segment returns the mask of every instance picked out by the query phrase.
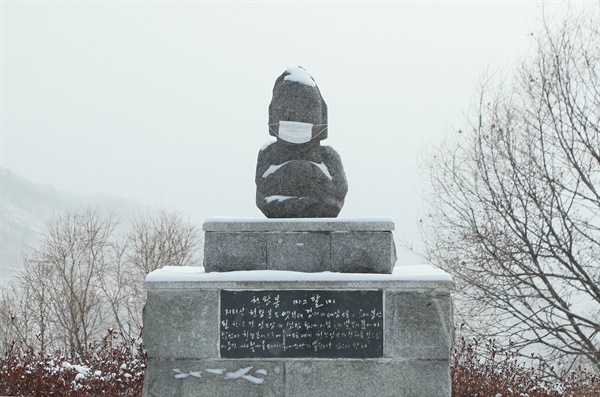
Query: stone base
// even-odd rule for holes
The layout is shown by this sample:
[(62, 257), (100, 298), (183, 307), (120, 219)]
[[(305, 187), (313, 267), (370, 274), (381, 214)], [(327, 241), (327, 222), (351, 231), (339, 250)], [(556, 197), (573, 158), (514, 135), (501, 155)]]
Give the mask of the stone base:
[(203, 226), (205, 234), (204, 266), (207, 272), (218, 272), (248, 270), (282, 270), (308, 272), (320, 272), (325, 271), (355, 273), (391, 273), (396, 260), (396, 254), (393, 236), (394, 224), (389, 218), (367, 219), (340, 219), (336, 218), (294, 219), (245, 219), (213, 218), (206, 221)]
[[(304, 397), (308, 396), (321, 397), (447, 397), (451, 396), (448, 364), (446, 360), (367, 360), (338, 362), (333, 360), (258, 361), (189, 360), (181, 361), (159, 360), (150, 360), (146, 376), (149, 380), (145, 385), (144, 396), (153, 397), (183, 396), (240, 397)], [(205, 369), (224, 369), (223, 374), (207, 372)], [(229, 375), (236, 372), (245, 373), (246, 378)], [(180, 379), (174, 379), (174, 375), (181, 375)], [(173, 371), (174, 367), (181, 372)]]
[[(145, 284), (148, 294), (144, 315), (144, 341), (149, 356), (143, 395), (147, 397), (182, 396), (249, 397), (253, 396), (286, 397), (320, 396), (327, 397), (447, 397), (451, 395), (450, 372), (450, 350), (454, 335), (451, 292), (453, 283), (447, 274), (430, 266), (399, 266), (390, 274), (349, 274), (278, 272), (269, 271), (206, 273), (203, 268), (183, 267), (164, 268), (149, 274)], [(282, 296), (288, 291), (376, 291), (383, 294), (383, 323), (382, 354), (372, 358), (311, 358), (310, 354), (295, 358), (259, 358), (225, 359), (221, 355), (223, 330), (221, 300), (223, 291), (280, 291)]]

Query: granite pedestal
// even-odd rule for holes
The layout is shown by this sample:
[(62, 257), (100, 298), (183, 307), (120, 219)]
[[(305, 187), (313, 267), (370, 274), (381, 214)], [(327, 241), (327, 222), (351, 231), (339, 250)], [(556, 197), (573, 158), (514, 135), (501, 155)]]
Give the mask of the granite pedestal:
[(187, 396), (236, 397), (266, 396), (271, 397), (353, 397), (449, 397), (451, 393), (449, 366), (451, 344), (453, 340), (452, 281), (449, 275), (437, 268), (425, 266), (397, 266), (391, 274), (375, 274), (254, 270), (250, 271), (208, 272), (198, 267), (168, 267), (150, 273), (146, 279), (147, 301), (144, 311), (144, 341), (149, 355), (143, 395), (147, 397)]
[(396, 260), (396, 252), (393, 238), (394, 222), (389, 218), (310, 218), (288, 219), (254, 219), (212, 218), (205, 221), (203, 228), (205, 232), (204, 265), (207, 272), (216, 271), (220, 272), (242, 270), (283, 270), (307, 272), (320, 272), (325, 271), (355, 273), (391, 273)]

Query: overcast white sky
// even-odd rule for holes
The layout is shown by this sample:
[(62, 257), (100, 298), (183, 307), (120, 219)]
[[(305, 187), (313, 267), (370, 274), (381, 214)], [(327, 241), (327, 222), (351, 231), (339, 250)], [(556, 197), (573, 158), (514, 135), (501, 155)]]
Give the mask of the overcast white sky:
[[(540, 29), (542, 2), (377, 2), (362, 3), (304, 2), (284, 3), (103, 1), (85, 2), (1, 2), (1, 165), (33, 181), (76, 193), (116, 195), (151, 205), (181, 208), (197, 225), (210, 216), (264, 217), (255, 206), (254, 174), (258, 149), (268, 140), (267, 113), (274, 81), (289, 65), (300, 65), (313, 75), (329, 108), (329, 138), (322, 143), (333, 146), (342, 156), (350, 190), (340, 217), (390, 216), (395, 220), (397, 240), (419, 246), (418, 220), (424, 213), (419, 163), (427, 148), (463, 127), (465, 115), (484, 70), (510, 72), (535, 41), (529, 34)], [(554, 15), (566, 12), (566, 2), (545, 2), (545, 12)], [(399, 247), (399, 264), (419, 264), (422, 260)]]

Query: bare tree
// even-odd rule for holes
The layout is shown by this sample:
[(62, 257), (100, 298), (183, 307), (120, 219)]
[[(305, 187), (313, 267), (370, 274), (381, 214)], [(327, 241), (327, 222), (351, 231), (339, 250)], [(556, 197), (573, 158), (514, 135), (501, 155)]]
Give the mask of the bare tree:
[(19, 275), (19, 283), (10, 285), (7, 292), (10, 296), (4, 295), (3, 302), (11, 302), (6, 307), (11, 320), (10, 324), (13, 331), (28, 349), (38, 347), (40, 351), (45, 351), (52, 331), (50, 312), (51, 308), (52, 287), (50, 283), (40, 283), (39, 280), (50, 280), (51, 267), (42, 262), (37, 261), (35, 256), (31, 255), (24, 258), (23, 270)]
[(152, 271), (164, 266), (198, 266), (198, 250), (200, 246), (200, 241), (198, 231), (195, 226), (184, 220), (181, 212), (162, 209), (156, 209), (148, 214), (136, 217), (132, 222), (132, 228), (128, 238), (130, 246), (128, 261), (134, 268), (139, 270), (144, 276)]
[(164, 266), (195, 266), (199, 264), (198, 252), (201, 247), (201, 241), (198, 231), (194, 225), (184, 219), (180, 211), (160, 209), (156, 209), (144, 215), (139, 215), (132, 220), (130, 230), (122, 244), (123, 248), (118, 260), (114, 260), (110, 266), (109, 278), (105, 277), (103, 286), (120, 333), (129, 339), (138, 336), (142, 328), (142, 311), (145, 301), (145, 292), (143, 288), (143, 283), (147, 274)]
[(48, 349), (60, 349), (83, 353), (92, 341), (99, 338), (104, 332), (108, 319), (106, 307), (99, 285), (99, 281), (111, 258), (110, 252), (113, 248), (113, 231), (116, 224), (111, 215), (105, 216), (93, 209), (85, 208), (78, 212), (68, 212), (49, 221), (47, 233), (42, 236), (40, 248), (32, 250), (24, 259), (22, 269), (12, 284), (8, 286), (0, 306), (0, 315), (5, 331), (9, 330), (14, 339), (26, 347), (44, 351)]
[(13, 343), (17, 343), (19, 347), (26, 349), (38, 349), (41, 351), (46, 351), (48, 336), (48, 321), (49, 317), (48, 313), (49, 309), (47, 302), (48, 296), (47, 289), (43, 288), (39, 289), (28, 289), (22, 288), (20, 284), (12, 283), (5, 286), (2, 290), (0, 296), (0, 346), (5, 347), (9, 346)]
[(468, 128), (458, 134), (456, 140), (439, 147), (429, 159), (428, 166), (432, 189), (429, 199), (430, 212), (423, 220), (424, 236), (430, 259), (454, 275), (458, 285), (457, 298), (459, 313), (471, 331), (483, 336), (511, 340), (528, 352), (542, 354), (567, 368), (583, 357), (600, 369), (600, 36), (598, 15), (590, 17), (570, 18), (553, 27), (548, 24), (537, 38), (537, 52), (523, 63), (516, 78), (504, 83), (492, 78), (484, 82)]
[(142, 326), (142, 311), (145, 300), (143, 282), (147, 273), (165, 265), (198, 265), (198, 253), (201, 243), (197, 230), (176, 211), (158, 210), (132, 220), (130, 232), (118, 234), (119, 223), (113, 211), (102, 212), (97, 209), (83, 208), (76, 211), (69, 211), (48, 222), (48, 233), (42, 236), (40, 247), (24, 256), (22, 269), (14, 281), (3, 290), (0, 296), (0, 337), (4, 347), (15, 341), (24, 347), (44, 351), (55, 348), (83, 353), (94, 341), (100, 340), (109, 331), (117, 332), (127, 340), (139, 337)]

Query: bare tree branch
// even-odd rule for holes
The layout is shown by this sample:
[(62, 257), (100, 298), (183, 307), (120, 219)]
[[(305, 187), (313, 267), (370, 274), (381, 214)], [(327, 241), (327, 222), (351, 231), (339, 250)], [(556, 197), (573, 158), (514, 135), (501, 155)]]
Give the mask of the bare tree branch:
[(583, 357), (600, 369), (600, 150), (600, 35), (597, 21), (581, 17), (567, 20), (556, 29), (547, 27), (539, 37), (537, 52), (521, 65), (520, 73), (509, 84), (489, 79), (484, 82), (472, 115), (470, 128), (453, 143), (441, 145), (427, 163), (431, 182), (430, 211), (422, 225), (430, 259), (453, 274), (458, 282), (459, 315), (475, 333), (512, 341), (518, 346), (542, 350), (548, 359), (572, 363)]

